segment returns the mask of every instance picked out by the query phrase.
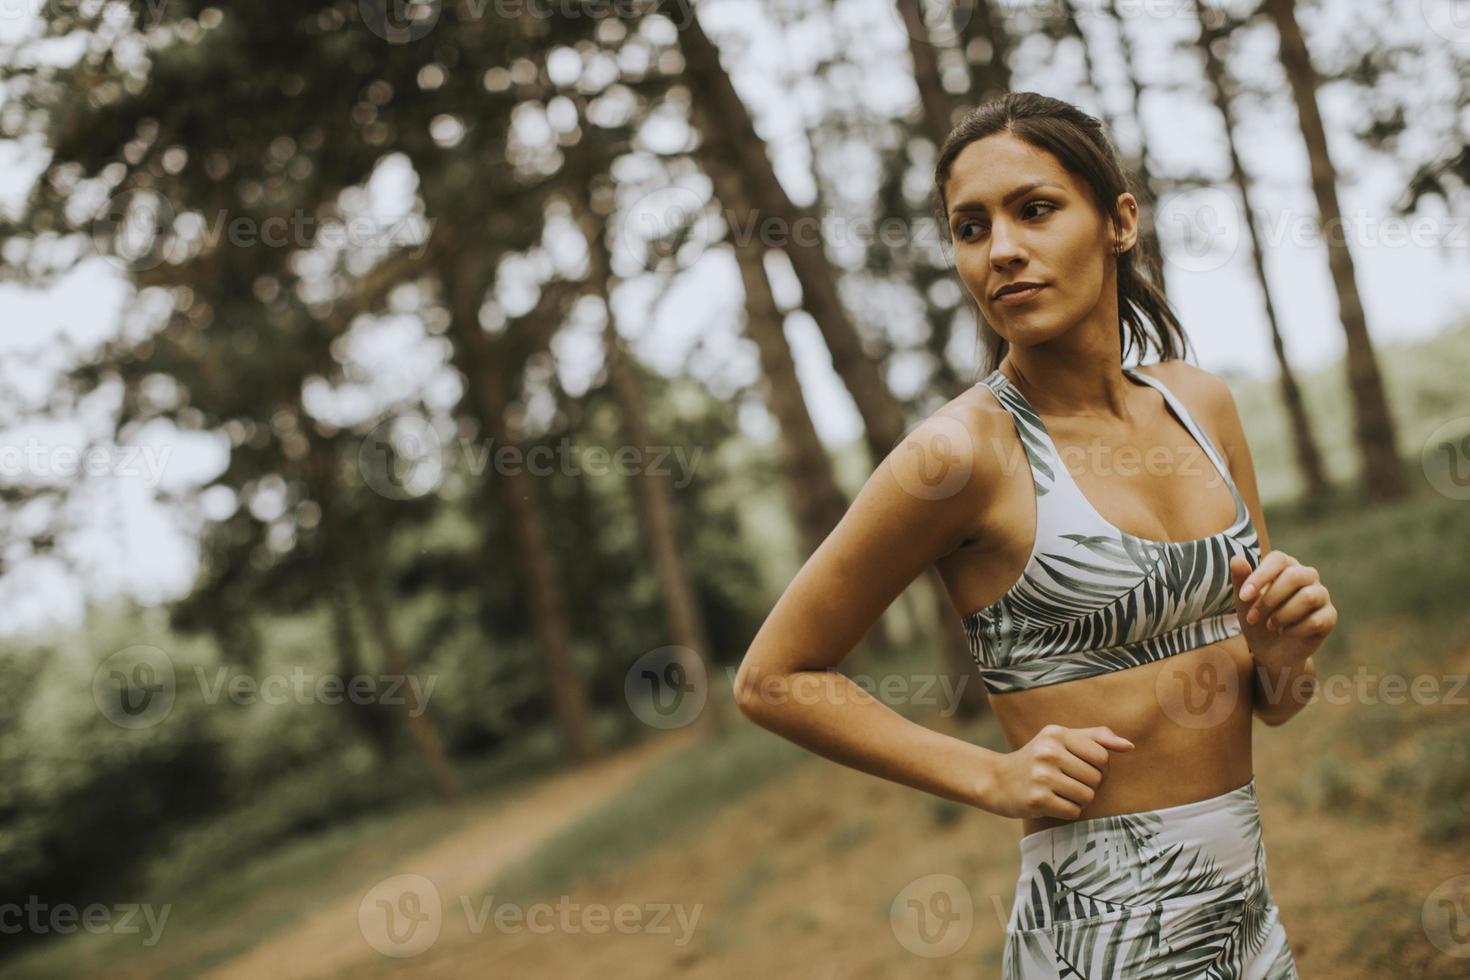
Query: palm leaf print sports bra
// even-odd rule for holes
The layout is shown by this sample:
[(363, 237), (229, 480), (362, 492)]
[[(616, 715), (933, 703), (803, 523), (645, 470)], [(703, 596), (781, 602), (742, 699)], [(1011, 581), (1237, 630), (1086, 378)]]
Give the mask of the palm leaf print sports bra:
[(1235, 518), (1227, 529), (1196, 540), (1169, 542), (1140, 538), (1109, 523), (1087, 500), (1066, 468), (1039, 415), (999, 367), (979, 383), (990, 389), (1013, 419), (1032, 472), (1036, 496), (1036, 533), (1022, 576), (998, 601), (961, 618), (971, 651), (988, 692), (1001, 693), (1049, 685), (1143, 665), (1239, 634), (1229, 563), (1232, 555), (1244, 555), (1253, 569), (1260, 563), (1257, 529), (1218, 449), (1171, 392), (1156, 379), (1125, 365), (1124, 375), (1154, 387), (1228, 484), (1236, 505)]

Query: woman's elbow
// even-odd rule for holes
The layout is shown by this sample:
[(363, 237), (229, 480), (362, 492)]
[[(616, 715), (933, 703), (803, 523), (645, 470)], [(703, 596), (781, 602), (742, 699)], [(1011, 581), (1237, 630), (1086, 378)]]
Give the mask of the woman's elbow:
[(735, 703), (743, 715), (752, 720), (756, 720), (763, 702), (761, 694), (764, 675), (748, 652), (733, 680), (733, 692)]

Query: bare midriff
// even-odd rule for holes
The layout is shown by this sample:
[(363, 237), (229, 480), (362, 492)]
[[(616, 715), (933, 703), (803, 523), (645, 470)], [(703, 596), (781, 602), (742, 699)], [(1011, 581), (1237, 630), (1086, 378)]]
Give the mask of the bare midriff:
[[(1238, 635), (1157, 661), (1092, 677), (989, 696), (995, 715), (1012, 750), (1022, 747), (1051, 722), (1078, 729), (1104, 725), (1135, 744), (1131, 751), (1109, 751), (1108, 768), (1092, 799), (1076, 819), (1115, 815), (1183, 804), (1212, 797), (1246, 784), (1252, 776), (1253, 661), (1243, 637)], [(1022, 819), (1023, 835), (1071, 822), (1062, 818), (1042, 817)]]
[[(1012, 750), (1020, 749), (1050, 722), (1071, 728), (1105, 726), (1134, 743), (1132, 751), (1109, 751), (1108, 771), (1077, 819), (1129, 813), (1199, 801), (1234, 789), (1251, 780), (1254, 661), (1243, 636), (1238, 635), (1146, 664), (1089, 677), (989, 696), (995, 715)], [(1235, 501), (1226, 487), (1204, 483), (1207, 462), (1193, 480), (1179, 473), (1127, 482), (1116, 476), (1099, 481), (1081, 465), (1074, 471), (1066, 447), (1096, 442), (1113, 447), (1170, 447), (1180, 460), (1200, 445), (1161, 406), (1161, 397), (1140, 383), (1135, 392), (1139, 430), (1129, 433), (1074, 420), (1044, 419), (1071, 475), (1087, 499), (1101, 504), (1103, 519), (1149, 541), (1189, 541), (1217, 532), (1231, 522)], [(969, 394), (991, 414), (992, 424), (976, 428), (976, 445), (996, 445), (1003, 459), (1022, 458), (1022, 464), (999, 467), (987, 490), (986, 505), (966, 543), (936, 563), (958, 611), (987, 608), (1020, 578), (1035, 540), (1037, 500), (1032, 474), (1025, 462), (1012, 420), (979, 385)], [(1023, 835), (1069, 822), (1059, 817), (1022, 818)]]

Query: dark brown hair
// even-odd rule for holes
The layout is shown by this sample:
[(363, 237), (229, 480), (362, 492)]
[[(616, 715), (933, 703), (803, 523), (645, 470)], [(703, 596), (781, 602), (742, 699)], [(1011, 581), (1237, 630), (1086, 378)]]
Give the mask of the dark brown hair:
[[(1119, 227), (1118, 195), (1133, 190), (1101, 121), (1069, 103), (1033, 92), (1006, 92), (975, 107), (954, 127), (939, 150), (934, 175), (938, 208), (935, 215), (945, 240), (952, 244), (945, 188), (955, 160), (964, 148), (978, 140), (999, 133), (1008, 134), (1054, 156), (1062, 167), (1090, 189), (1096, 207), (1114, 228)], [(1153, 261), (1142, 235), (1133, 248), (1117, 255), (1117, 282), (1120, 342), (1125, 360), (1133, 344), (1143, 351), (1153, 346), (1163, 361), (1182, 356), (1188, 347), (1184, 332), (1163, 291), (1151, 279), (1148, 271)], [(1008, 342), (990, 326), (977, 306), (976, 311), (987, 350), (986, 373), (995, 369), (1008, 351)]]

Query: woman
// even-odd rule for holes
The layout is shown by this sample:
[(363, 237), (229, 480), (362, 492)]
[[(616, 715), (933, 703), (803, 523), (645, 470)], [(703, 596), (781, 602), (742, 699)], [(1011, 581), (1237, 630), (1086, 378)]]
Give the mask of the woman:
[[(1021, 870), (1006, 931), (1004, 977), (1296, 977), (1293, 958), (1268, 887), (1251, 754), (1252, 717), (1277, 726), (1300, 710), (1316, 684), (1312, 655), (1336, 623), (1336, 612), (1316, 570), (1269, 546), (1250, 455), (1230, 391), (1220, 379), (1180, 359), (1185, 337), (1165, 297), (1141, 272), (1137, 205), (1100, 123), (1072, 105), (1032, 93), (1009, 93), (974, 109), (948, 137), (938, 156), (934, 185), (960, 279), (979, 305), (994, 370), (917, 427), (878, 467), (837, 527), (801, 569), (753, 640), (735, 683), (746, 716), (828, 758), (894, 781), (1022, 821)], [(995, 752), (908, 721), (833, 670), (905, 586), (933, 563), (957, 609), (1010, 753)], [(1159, 350), (1158, 363), (1124, 367), (1127, 345)]]

